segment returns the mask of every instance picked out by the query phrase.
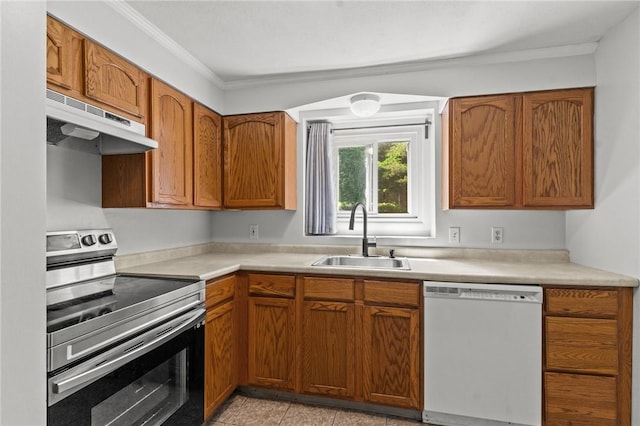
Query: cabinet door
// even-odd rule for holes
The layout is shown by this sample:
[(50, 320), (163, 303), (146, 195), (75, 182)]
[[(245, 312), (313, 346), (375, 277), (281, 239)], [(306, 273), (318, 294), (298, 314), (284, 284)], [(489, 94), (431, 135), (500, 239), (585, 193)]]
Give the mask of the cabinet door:
[(73, 73), (80, 71), (74, 69), (73, 56), (73, 31), (61, 23), (52, 18), (47, 15), (47, 82), (65, 89), (72, 89), (74, 78)]
[(193, 120), (194, 129), (193, 133), (194, 179), (194, 205), (204, 207), (221, 208), (222, 176), (222, 136), (221, 117), (212, 111), (197, 103), (193, 103)]
[(103, 103), (138, 118), (142, 122), (146, 112), (147, 92), (147, 80), (146, 75), (143, 71), (112, 52), (85, 38), (84, 45), (85, 87), (85, 95), (89, 98)]
[(519, 107), (518, 97), (507, 95), (455, 99), (451, 100), (450, 123), (444, 123), (451, 125), (446, 155), (449, 161), (449, 181), (448, 194), (450, 207), (509, 207), (514, 205), (516, 198), (517, 137), (516, 118)]
[(224, 117), (224, 205), (228, 208), (266, 208), (283, 207), (284, 164), (283, 137), (284, 113), (267, 113)]
[(206, 316), (205, 339), (205, 418), (210, 416), (217, 407), (233, 392), (237, 385), (235, 344), (234, 339), (234, 303), (232, 300), (215, 308), (209, 309)]
[(363, 379), (364, 399), (369, 402), (422, 410), (421, 383), (421, 349), (419, 345), (420, 341), (420, 310), (415, 309), (365, 306), (363, 318)]
[(524, 206), (542, 207), (548, 206), (559, 207), (576, 207), (593, 208), (593, 89), (583, 89), (528, 93), (523, 97), (523, 165), (524, 181), (523, 202)]
[(295, 300), (289, 299), (250, 297), (248, 307), (248, 380), (250, 384), (278, 389), (294, 390), (295, 382), (295, 369), (294, 365), (295, 347)]
[(544, 414), (546, 426), (616, 426), (624, 424), (619, 421), (617, 414), (616, 391), (616, 377), (611, 377), (555, 373), (546, 372), (544, 376)]
[(355, 317), (353, 303), (326, 302), (306, 301), (304, 305), (303, 336), (303, 386), (304, 392), (324, 395), (348, 397), (354, 397)]
[(159, 142), (159, 148), (151, 151), (152, 175), (152, 202), (157, 203), (183, 205), (192, 203), (193, 192), (192, 181), (193, 176), (192, 163), (192, 111), (191, 100), (185, 95), (157, 80), (153, 79), (151, 86), (152, 98), (151, 123), (151, 137)]

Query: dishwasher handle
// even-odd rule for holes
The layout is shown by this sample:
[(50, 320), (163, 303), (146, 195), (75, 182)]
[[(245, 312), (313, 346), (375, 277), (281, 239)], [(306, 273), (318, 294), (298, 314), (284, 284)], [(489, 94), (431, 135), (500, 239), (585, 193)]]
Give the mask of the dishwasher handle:
[(424, 281), (424, 298), (439, 298), (467, 300), (497, 301), (519, 303), (529, 303), (542, 304), (543, 296), (542, 288), (538, 286), (505, 285), (466, 283), (449, 283)]

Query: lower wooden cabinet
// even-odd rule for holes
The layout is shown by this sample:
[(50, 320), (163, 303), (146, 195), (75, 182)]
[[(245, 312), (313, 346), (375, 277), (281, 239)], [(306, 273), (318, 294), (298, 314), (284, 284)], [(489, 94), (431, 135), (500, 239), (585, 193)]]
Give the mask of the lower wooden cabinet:
[(556, 288), (546, 287), (544, 297), (544, 335), (543, 416), (545, 426), (572, 426), (577, 425), (592, 426), (631, 426), (631, 347), (632, 325), (632, 288)]
[[(295, 339), (296, 333), (295, 300), (290, 296), (291, 292), (284, 288), (287, 282), (294, 283), (293, 277), (261, 274), (249, 274), (248, 323), (248, 384), (284, 390), (294, 390), (295, 382)], [(282, 297), (272, 297), (275, 291), (282, 291)]]
[(209, 417), (214, 411), (234, 391), (238, 384), (236, 354), (237, 341), (234, 293), (235, 293), (236, 277), (231, 276), (223, 279), (208, 282), (206, 290), (206, 301), (207, 309), (205, 325), (205, 418)]

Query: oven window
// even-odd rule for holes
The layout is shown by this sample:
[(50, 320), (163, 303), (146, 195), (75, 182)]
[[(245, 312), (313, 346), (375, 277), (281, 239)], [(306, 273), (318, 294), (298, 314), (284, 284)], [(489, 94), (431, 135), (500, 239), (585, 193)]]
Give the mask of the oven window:
[(91, 409), (91, 426), (144, 425), (160, 425), (186, 403), (189, 397), (188, 370), (188, 349), (187, 347), (100, 403)]

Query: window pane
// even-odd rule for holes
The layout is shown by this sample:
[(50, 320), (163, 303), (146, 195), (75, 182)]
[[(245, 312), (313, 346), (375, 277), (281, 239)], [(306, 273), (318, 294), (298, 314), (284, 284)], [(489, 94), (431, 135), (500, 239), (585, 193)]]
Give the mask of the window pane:
[(407, 169), (408, 147), (408, 142), (387, 142), (378, 144), (378, 213), (408, 213), (408, 176)]
[(342, 211), (348, 211), (358, 202), (362, 203), (366, 206), (366, 192), (367, 182), (366, 151), (367, 147), (363, 146), (347, 147), (339, 148), (338, 152), (339, 162), (339, 174), (338, 209)]

